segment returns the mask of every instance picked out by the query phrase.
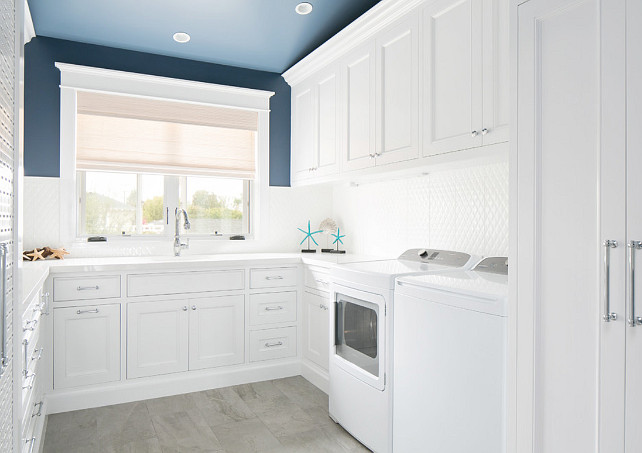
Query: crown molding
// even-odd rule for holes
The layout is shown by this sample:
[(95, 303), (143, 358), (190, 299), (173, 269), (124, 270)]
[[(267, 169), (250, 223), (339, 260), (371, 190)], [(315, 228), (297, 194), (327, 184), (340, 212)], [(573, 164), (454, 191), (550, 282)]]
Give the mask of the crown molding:
[(105, 92), (109, 93), (165, 99), (261, 111), (269, 111), (269, 100), (275, 93), (271, 91), (266, 91), (158, 76), (56, 62), (55, 66), (61, 71), (61, 88), (70, 88), (79, 90)]
[(369, 10), (304, 58), (282, 74), (288, 85), (294, 86), (347, 53), (354, 48), (362, 44), (382, 30), (391, 25), (404, 16), (421, 5), (428, 2), (426, 0), (383, 0)]

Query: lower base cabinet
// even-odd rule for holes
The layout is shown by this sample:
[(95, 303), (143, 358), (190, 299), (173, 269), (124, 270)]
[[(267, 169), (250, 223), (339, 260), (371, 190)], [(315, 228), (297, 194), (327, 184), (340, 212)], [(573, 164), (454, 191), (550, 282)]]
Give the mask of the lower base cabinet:
[(306, 289), (303, 293), (303, 314), (304, 326), (303, 330), (304, 334), (303, 341), (303, 357), (314, 363), (323, 369), (327, 371), (329, 366), (329, 294), (324, 292), (314, 292)]
[(239, 295), (190, 299), (128, 303), (127, 378), (134, 378), (244, 363), (244, 295)]
[(103, 305), (60, 308), (54, 309), (54, 389), (61, 389), (116, 381), (120, 380), (120, 344), (121, 346), (120, 304), (107, 304)]

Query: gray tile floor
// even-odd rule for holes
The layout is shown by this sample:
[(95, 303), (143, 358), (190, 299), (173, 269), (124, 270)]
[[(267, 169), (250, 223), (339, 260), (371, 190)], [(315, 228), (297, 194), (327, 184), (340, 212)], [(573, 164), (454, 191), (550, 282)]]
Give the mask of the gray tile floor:
[(145, 453), (158, 452), (264, 453), (325, 452), (350, 453), (370, 452), (328, 417), (328, 396), (300, 376), (288, 378), (104, 407), (49, 415), (43, 453)]

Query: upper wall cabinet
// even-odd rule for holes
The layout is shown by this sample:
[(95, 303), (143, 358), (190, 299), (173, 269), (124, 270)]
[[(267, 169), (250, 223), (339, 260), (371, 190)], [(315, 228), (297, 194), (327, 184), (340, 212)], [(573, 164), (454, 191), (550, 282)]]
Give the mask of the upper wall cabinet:
[(419, 129), (419, 22), (415, 14), (399, 23), (376, 38), (376, 76), (376, 136), (375, 159), (377, 165), (409, 160), (418, 157)]
[(294, 182), (336, 174), (338, 169), (338, 159), (340, 143), (340, 101), (339, 97), (340, 81), (339, 71), (328, 68), (318, 73), (307, 82), (296, 87), (292, 91), (292, 178)]
[(342, 66), (345, 77), (346, 100), (345, 120), (345, 153), (343, 160), (344, 170), (355, 170), (374, 166), (375, 149), (375, 56), (374, 43), (367, 43), (349, 54), (345, 59)]
[(458, 153), (446, 158), (434, 156), (508, 141), (509, 97), (508, 0), (382, 0), (368, 12), (283, 75), (292, 87), (292, 180), (294, 184), (326, 181), (342, 174), (353, 176), (372, 172), (375, 168), (399, 170), (463, 158), (474, 158), (484, 153)]
[(507, 0), (438, 0), (423, 9), (424, 136), (423, 156), (432, 155), (508, 141), (508, 39)]

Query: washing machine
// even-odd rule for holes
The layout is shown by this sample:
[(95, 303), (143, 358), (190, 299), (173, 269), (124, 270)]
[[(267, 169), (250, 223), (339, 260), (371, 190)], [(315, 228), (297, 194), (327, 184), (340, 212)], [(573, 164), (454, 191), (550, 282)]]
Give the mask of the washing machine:
[(506, 399), (508, 264), (506, 257), (491, 257), (483, 260), (471, 270), (398, 278), (395, 286), (393, 414), (393, 447), (395, 453), (501, 453), (506, 451)]

